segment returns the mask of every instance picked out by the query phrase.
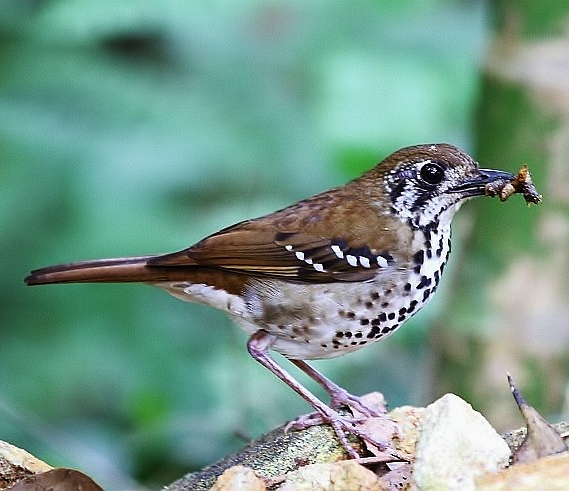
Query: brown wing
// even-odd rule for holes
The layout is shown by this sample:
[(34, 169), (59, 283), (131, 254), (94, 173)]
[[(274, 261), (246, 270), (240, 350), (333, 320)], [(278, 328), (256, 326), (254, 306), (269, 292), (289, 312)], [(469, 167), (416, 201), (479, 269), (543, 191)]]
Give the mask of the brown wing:
[(153, 258), (148, 261), (148, 266), (175, 267), (195, 265), (218, 268), (229, 271), (302, 282), (365, 281), (373, 278), (379, 268), (386, 268), (393, 262), (393, 258), (384, 251), (375, 251), (366, 246), (351, 246), (344, 238), (329, 238), (302, 232), (290, 232), (259, 229), (253, 221), (247, 221), (221, 231), (182, 251)]

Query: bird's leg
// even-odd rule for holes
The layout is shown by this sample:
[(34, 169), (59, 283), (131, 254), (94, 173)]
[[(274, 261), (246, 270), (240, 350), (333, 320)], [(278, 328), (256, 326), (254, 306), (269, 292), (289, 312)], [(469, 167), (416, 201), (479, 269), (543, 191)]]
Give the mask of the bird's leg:
[(289, 360), (325, 389), (331, 398), (330, 407), (337, 408), (344, 405), (356, 411), (364, 417), (378, 417), (382, 415), (379, 412), (365, 404), (360, 398), (349, 393), (303, 360), (294, 359)]
[[(263, 330), (259, 330), (250, 337), (247, 344), (248, 351), (253, 358), (283, 381), (315, 409), (321, 417), (321, 421), (316, 418), (313, 423), (307, 426), (323, 423), (329, 424), (334, 431), (343, 447), (352, 458), (359, 459), (359, 455), (348, 441), (347, 434), (352, 434), (370, 443), (383, 451), (390, 447), (387, 443), (378, 441), (357, 427), (357, 421), (342, 415), (318, 399), (276, 363), (269, 355), (268, 350), (277, 338)], [(398, 455), (392, 455), (397, 459)]]

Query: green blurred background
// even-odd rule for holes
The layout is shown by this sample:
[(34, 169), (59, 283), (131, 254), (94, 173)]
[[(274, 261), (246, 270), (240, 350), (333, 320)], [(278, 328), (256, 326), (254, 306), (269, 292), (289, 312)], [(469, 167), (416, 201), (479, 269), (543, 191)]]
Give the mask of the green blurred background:
[(447, 391), (457, 392), (486, 414), (501, 430), (520, 425), (505, 382), (505, 370), (511, 371), (532, 403), (554, 418), (562, 417), (569, 364), (568, 259), (569, 145), (567, 141), (568, 75), (559, 77), (535, 63), (547, 63), (546, 49), (529, 64), (514, 64), (527, 45), (566, 35), (569, 12), (564, 2), (449, 0), (336, 1), (0, 0), (0, 251), (0, 437), (55, 465), (81, 468), (108, 489), (159, 487), (238, 448), (247, 440), (309, 410), (296, 395), (247, 356), (244, 336), (224, 315), (206, 307), (181, 302), (156, 289), (138, 285), (74, 285), (26, 288), (22, 280), (30, 269), (59, 262), (175, 251), (239, 220), (264, 213), (353, 178), (402, 145), (448, 141), (474, 154), (485, 166), (514, 171), (523, 163), (529, 164), (546, 203), (528, 210), (518, 196), (503, 205), (496, 200), (479, 200), (464, 207), (456, 221), (452, 260), (436, 300), (392, 339), (347, 357), (316, 364), (354, 394), (382, 390), (391, 405), (426, 404)]

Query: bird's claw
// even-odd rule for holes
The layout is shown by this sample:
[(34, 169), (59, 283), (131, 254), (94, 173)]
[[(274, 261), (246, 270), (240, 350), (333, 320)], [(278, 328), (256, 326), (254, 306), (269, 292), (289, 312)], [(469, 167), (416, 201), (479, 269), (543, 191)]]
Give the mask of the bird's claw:
[[(347, 435), (352, 435), (367, 443), (378, 449), (379, 452), (386, 453), (395, 461), (406, 460), (396, 452), (388, 442), (379, 440), (372, 435), (360, 426), (371, 417), (379, 417), (377, 416), (345, 416), (337, 412), (335, 409), (329, 408), (325, 415), (318, 412), (304, 415), (288, 423), (285, 428), (285, 432), (299, 430), (303, 430), (315, 426), (326, 424), (331, 426), (342, 446), (351, 457), (357, 460), (361, 459), (362, 455), (357, 451), (349, 440)], [(362, 403), (361, 408), (358, 406), (358, 413), (363, 407), (371, 414), (376, 412)]]
[(330, 407), (336, 409), (346, 405), (356, 417), (356, 415), (362, 419), (373, 417), (381, 417), (386, 411), (381, 412), (363, 401), (362, 398), (355, 396), (342, 389), (340, 391), (336, 391), (332, 396)]

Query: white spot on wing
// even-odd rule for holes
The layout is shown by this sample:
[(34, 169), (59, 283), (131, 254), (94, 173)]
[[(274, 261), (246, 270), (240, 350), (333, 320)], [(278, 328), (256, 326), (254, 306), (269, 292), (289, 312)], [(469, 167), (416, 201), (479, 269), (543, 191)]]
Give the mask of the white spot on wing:
[(313, 266), (314, 269), (319, 272), (324, 272), (324, 266), (322, 264), (318, 263), (314, 263)]
[(344, 258), (344, 254), (340, 247), (337, 245), (332, 245), (331, 248), (334, 253), (339, 259), (343, 259)]
[(303, 252), (301, 251), (296, 251), (295, 254), (298, 259), (302, 261), (304, 261), (305, 256)]
[(377, 262), (380, 267), (387, 267), (388, 265), (388, 261), (382, 256), (377, 256)]
[(364, 256), (360, 256), (359, 259), (360, 264), (364, 267), (366, 268), (370, 268), (370, 262), (368, 258)]
[(350, 265), (354, 267), (357, 267), (358, 263), (357, 262), (357, 258), (353, 255), (348, 254), (348, 255), (345, 256), (345, 258)]
[(288, 251), (292, 251), (293, 250), (293, 246), (289, 244), (290, 245), (285, 245), (285, 249)]

